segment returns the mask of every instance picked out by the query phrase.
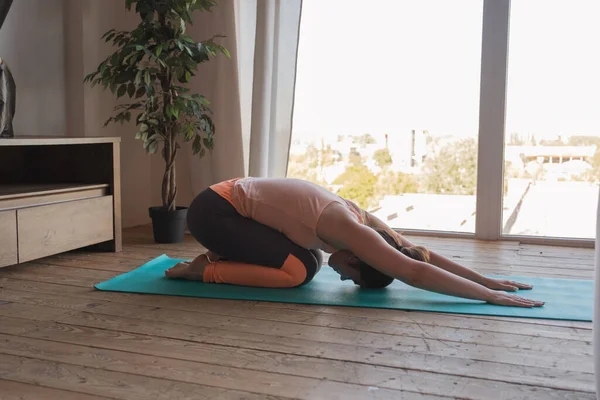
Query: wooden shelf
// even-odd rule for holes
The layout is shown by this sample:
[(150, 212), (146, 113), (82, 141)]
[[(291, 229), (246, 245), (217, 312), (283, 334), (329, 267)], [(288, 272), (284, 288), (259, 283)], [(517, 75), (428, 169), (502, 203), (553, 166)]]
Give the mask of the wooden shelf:
[(8, 185), (0, 185), (0, 200), (22, 197), (35, 196), (50, 194), (64, 193), (102, 188), (108, 188), (110, 184), (92, 184), (94, 185), (86, 184), (10, 184)]
[(120, 137), (62, 137), (40, 136), (20, 136), (12, 138), (0, 138), (0, 146), (38, 146), (71, 145), (91, 144), (110, 143), (120, 143), (121, 139)]
[(7, 209), (60, 202), (96, 197), (106, 195), (109, 189), (109, 184), (10, 184), (8, 185), (0, 185), (0, 209)]

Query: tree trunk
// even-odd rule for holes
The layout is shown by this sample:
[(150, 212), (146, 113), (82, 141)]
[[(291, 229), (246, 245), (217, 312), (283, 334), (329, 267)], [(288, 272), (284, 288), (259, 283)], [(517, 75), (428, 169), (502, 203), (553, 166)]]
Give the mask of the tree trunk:
[[(164, 147), (165, 172), (163, 177), (162, 190), (162, 198), (163, 206), (170, 211), (175, 211), (176, 207), (176, 199), (177, 191), (175, 162), (177, 150), (175, 137), (176, 133), (175, 128), (167, 112), (167, 105), (173, 105), (173, 95), (171, 86), (172, 80), (172, 75), (169, 69), (166, 67), (161, 69), (162, 74), (158, 76), (163, 93), (163, 114), (165, 119), (169, 121), (167, 131), (165, 132)], [(159, 23), (163, 29), (168, 29), (165, 13), (159, 13), (158, 18)]]
[(169, 206), (168, 198), (169, 199), (170, 176), (169, 165), (169, 155), (170, 153), (168, 140), (165, 140), (164, 145), (163, 153), (163, 157), (165, 161), (165, 171), (163, 176), (162, 185), (162, 199), (163, 207), (166, 208)]
[(176, 183), (176, 168), (175, 164), (176, 154), (176, 149), (175, 140), (172, 134), (168, 134), (164, 144), (164, 151), (163, 156), (165, 160), (165, 171), (162, 184), (162, 197), (163, 207), (168, 208), (169, 211), (174, 211), (176, 207), (177, 184)]

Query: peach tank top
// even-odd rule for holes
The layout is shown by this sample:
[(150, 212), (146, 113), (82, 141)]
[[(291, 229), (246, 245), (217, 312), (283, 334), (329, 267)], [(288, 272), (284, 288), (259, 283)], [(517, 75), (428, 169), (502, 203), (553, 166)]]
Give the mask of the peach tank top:
[(229, 201), (240, 214), (279, 231), (291, 240), (300, 246), (309, 249), (319, 249), (331, 253), (337, 250), (321, 240), (316, 233), (317, 224), (324, 209), (333, 202), (341, 204), (354, 214), (359, 223), (364, 223), (360, 209), (353, 203), (344, 199), (320, 186), (307, 181), (289, 178), (238, 178), (222, 182), (211, 186), (213, 190)]

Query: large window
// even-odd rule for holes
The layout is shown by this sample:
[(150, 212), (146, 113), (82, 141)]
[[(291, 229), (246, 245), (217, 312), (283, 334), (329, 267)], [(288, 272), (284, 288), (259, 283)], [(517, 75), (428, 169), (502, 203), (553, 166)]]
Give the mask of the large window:
[(598, 185), (600, 178), (600, 25), (598, 21), (600, 2), (596, 0), (582, 1), (528, 0), (513, 1), (511, 6), (506, 119), (503, 233), (509, 235), (526, 235), (558, 237), (589, 238), (595, 237), (596, 223), (595, 215), (598, 198)]
[(355, 0), (303, 1), (296, 84), (294, 117), (288, 176), (308, 179), (323, 185), (356, 202), (396, 228), (475, 232), (477, 145), (481, 44), (482, 1), (452, 2), (445, 0), (378, 0), (365, 7), (364, 2)]
[(309, 179), (353, 200), (397, 229), (470, 233), (488, 239), (519, 236), (590, 238), (595, 236), (595, 208), (597, 203), (600, 165), (600, 26), (595, 20), (600, 11), (598, 0), (533, 0), (521, 1), (499, 0), (456, 1), (440, 0), (377, 0), (367, 6), (357, 0), (303, 0), (288, 176)]

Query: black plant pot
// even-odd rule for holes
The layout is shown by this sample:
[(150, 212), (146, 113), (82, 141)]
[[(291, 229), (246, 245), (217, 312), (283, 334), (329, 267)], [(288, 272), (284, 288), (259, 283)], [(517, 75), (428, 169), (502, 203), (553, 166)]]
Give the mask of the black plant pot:
[(149, 207), (149, 214), (152, 220), (154, 239), (156, 243), (179, 243), (183, 242), (185, 233), (187, 212), (187, 207), (176, 207), (176, 210), (172, 211), (168, 211), (166, 207)]

